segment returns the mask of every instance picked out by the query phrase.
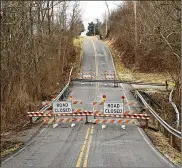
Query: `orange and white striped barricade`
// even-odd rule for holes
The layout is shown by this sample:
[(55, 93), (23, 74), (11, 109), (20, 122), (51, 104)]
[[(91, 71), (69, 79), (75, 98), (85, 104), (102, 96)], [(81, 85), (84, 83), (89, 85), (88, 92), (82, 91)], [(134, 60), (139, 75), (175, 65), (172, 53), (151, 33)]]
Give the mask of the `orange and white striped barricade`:
[(125, 118), (121, 119), (93, 119), (92, 122), (98, 124), (136, 124), (136, 120), (134, 119), (128, 119)]
[[(122, 103), (124, 104), (124, 107), (129, 106), (135, 106), (136, 104), (136, 102), (134, 101), (129, 101), (131, 102), (126, 102)], [(104, 101), (92, 101), (91, 103), (93, 106), (98, 105), (104, 105)]]
[(75, 100), (73, 99), (71, 100), (72, 104), (73, 112), (77, 112), (75, 111), (76, 109), (78, 113), (80, 110), (80, 113), (83, 109), (82, 110), (83, 102), (82, 100)]
[(91, 72), (84, 72), (82, 69), (81, 73), (78, 73), (77, 77), (83, 79), (92, 79), (96, 77), (96, 73), (91, 70), (89, 71)]
[(32, 124), (32, 118), (35, 117), (41, 117), (50, 116), (52, 112), (53, 114), (53, 111), (51, 110), (47, 110), (45, 111), (41, 111), (31, 112), (27, 112), (27, 115), (26, 115), (29, 119), (30, 120), (30, 124)]
[(83, 101), (81, 100), (72, 100), (72, 104), (83, 104)]
[(55, 123), (55, 124), (66, 123), (72, 123), (74, 121), (75, 122), (79, 122), (84, 121), (84, 118), (56, 118), (56, 119), (53, 117), (49, 118), (51, 117), (48, 117), (44, 118), (44, 123), (45, 125)]
[(53, 112), (54, 116), (53, 114), (54, 120), (55, 121), (56, 121), (58, 113), (59, 114), (63, 114), (64, 113), (72, 115), (72, 110), (73, 112), (72, 107), (72, 100), (70, 101), (61, 101), (53, 102)]
[(148, 120), (149, 119), (149, 115), (145, 114), (138, 114), (128, 115), (124, 115), (110, 114), (106, 115), (108, 114), (95, 114), (95, 116), (101, 117), (105, 117), (120, 118), (124, 118), (137, 119), (141, 119), (146, 120), (147, 119)]
[[(104, 80), (113, 80), (114, 79), (115, 80), (116, 78), (115, 71), (112, 72), (114, 73), (108, 73), (107, 71), (103, 71), (105, 72), (100, 75), (104, 76), (101, 78)], [(114, 82), (115, 85), (115, 81), (114, 80)]]

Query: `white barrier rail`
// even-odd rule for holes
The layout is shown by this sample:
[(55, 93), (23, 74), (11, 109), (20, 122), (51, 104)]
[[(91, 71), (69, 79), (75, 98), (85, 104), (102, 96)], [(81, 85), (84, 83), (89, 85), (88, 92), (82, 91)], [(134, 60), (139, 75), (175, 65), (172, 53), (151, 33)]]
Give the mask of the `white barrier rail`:
[(176, 105), (172, 100), (172, 95), (174, 88), (173, 88), (170, 93), (169, 97), (169, 101), (173, 107), (176, 113), (176, 127), (178, 130), (179, 124), (179, 112)]
[(166, 130), (167, 130), (172, 134), (177, 137), (181, 139), (181, 132), (173, 128), (160, 117), (147, 103), (139, 92), (136, 90), (135, 94), (136, 92), (136, 94), (140, 99), (145, 106), (151, 113), (159, 122), (162, 126), (166, 128)]

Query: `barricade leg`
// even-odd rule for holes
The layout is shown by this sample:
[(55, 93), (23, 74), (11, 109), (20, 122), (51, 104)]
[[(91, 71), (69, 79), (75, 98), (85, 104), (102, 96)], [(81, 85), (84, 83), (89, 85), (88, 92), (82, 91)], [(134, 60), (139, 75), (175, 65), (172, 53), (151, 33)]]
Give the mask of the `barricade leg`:
[(89, 123), (88, 122), (88, 116), (86, 114), (86, 120), (85, 124)]

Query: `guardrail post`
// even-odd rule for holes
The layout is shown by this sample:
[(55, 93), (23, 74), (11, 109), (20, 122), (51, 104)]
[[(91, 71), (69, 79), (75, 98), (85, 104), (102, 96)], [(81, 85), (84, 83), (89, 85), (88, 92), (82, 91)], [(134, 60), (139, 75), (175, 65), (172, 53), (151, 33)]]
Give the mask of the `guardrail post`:
[(85, 124), (89, 123), (88, 122), (88, 116), (86, 114), (86, 120)]
[(167, 80), (165, 81), (166, 89), (168, 92), (168, 85)]
[(172, 133), (170, 138), (171, 146), (174, 147), (175, 147), (175, 137)]
[(152, 124), (155, 128), (155, 117), (152, 115), (151, 114), (152, 118), (151, 116), (152, 120)]
[(30, 117), (29, 120), (30, 120), (30, 124), (34, 123), (33, 122), (32, 117)]
[(160, 124), (158, 120), (157, 123), (157, 129), (160, 130)]
[(165, 136), (168, 137), (168, 132), (165, 127), (163, 127), (164, 133)]
[(145, 124), (145, 128), (148, 129), (148, 119), (146, 119)]

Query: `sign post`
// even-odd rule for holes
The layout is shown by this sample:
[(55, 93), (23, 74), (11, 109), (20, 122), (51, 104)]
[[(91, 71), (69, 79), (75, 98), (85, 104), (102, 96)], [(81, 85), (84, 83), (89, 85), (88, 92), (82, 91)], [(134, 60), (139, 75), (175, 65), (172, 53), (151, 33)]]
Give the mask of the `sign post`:
[[(71, 108), (72, 106), (72, 101), (73, 97), (71, 95), (69, 98), (71, 102)], [(71, 123), (73, 123), (73, 112), (71, 118)]]
[(122, 98), (123, 104), (123, 113), (124, 111), (124, 106), (125, 96), (120, 97)]
[[(105, 94), (104, 96), (103, 94), (103, 100), (104, 104), (106, 100), (107, 99)], [(104, 116), (104, 118), (105, 118), (105, 117)]]

